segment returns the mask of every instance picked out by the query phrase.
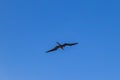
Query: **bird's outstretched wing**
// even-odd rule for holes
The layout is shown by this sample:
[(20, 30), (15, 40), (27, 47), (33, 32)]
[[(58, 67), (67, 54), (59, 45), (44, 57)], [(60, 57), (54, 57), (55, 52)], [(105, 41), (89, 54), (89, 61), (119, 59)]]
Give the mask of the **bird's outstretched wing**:
[(57, 50), (59, 47), (60, 46), (57, 46), (52, 49), (47, 51), (47, 53), (50, 52)]
[(72, 46), (77, 44), (79, 43), (64, 43), (63, 46)]

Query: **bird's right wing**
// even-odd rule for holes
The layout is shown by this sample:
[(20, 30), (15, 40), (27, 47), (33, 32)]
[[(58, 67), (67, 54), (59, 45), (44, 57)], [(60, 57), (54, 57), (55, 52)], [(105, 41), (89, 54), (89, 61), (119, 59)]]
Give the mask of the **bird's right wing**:
[(79, 43), (67, 43), (63, 44), (63, 46), (72, 46), (77, 44)]
[(59, 47), (60, 46), (56, 46), (56, 47), (52, 49), (47, 51), (47, 53), (50, 52), (57, 50)]

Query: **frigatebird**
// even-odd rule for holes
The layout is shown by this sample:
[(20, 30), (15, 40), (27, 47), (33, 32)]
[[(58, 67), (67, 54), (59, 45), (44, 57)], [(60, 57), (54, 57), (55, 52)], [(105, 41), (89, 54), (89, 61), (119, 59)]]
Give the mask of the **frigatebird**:
[(50, 52), (55, 51), (60, 48), (63, 50), (64, 50), (64, 47), (67, 46), (72, 46), (77, 44), (79, 43), (67, 43), (61, 44), (58, 42), (55, 43), (59, 44), (52, 49), (47, 51), (47, 53)]

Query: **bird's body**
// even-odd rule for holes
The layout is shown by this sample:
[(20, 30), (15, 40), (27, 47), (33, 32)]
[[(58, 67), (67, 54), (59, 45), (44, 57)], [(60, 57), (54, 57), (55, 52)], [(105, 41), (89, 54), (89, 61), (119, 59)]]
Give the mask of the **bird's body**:
[(61, 44), (57, 42), (58, 46), (57, 46), (52, 49), (46, 52), (51, 52), (56, 50), (60, 48), (63, 50), (64, 50), (64, 47), (67, 46), (72, 46), (77, 44), (79, 43), (67, 43)]

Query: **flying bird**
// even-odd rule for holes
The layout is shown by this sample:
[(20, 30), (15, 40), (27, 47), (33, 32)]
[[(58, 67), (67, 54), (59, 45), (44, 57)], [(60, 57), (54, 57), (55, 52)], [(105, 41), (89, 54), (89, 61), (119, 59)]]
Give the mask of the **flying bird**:
[(64, 50), (64, 47), (68, 46), (72, 46), (77, 44), (79, 43), (67, 43), (61, 44), (58, 42), (55, 43), (59, 44), (52, 49), (47, 51), (47, 53), (50, 52), (55, 51), (60, 48), (63, 50)]

